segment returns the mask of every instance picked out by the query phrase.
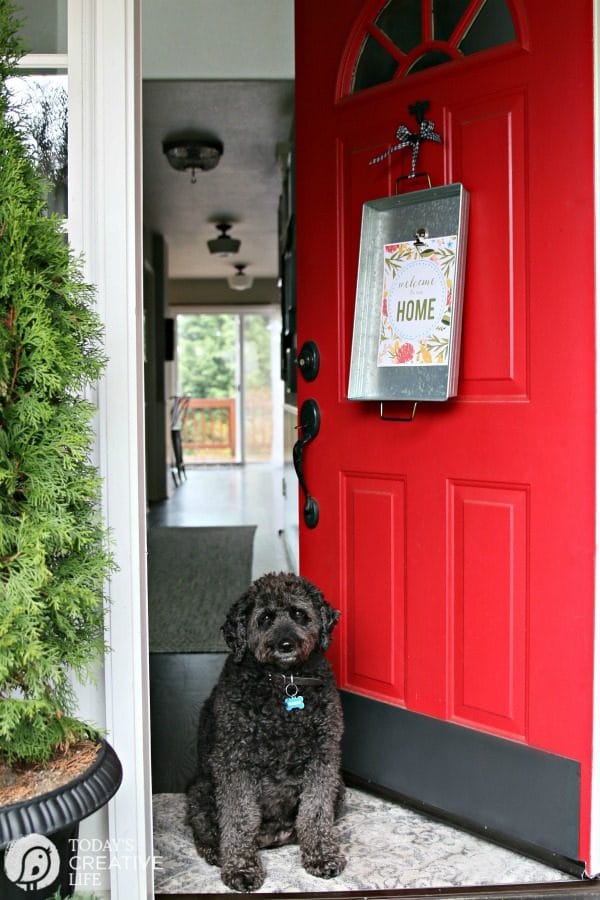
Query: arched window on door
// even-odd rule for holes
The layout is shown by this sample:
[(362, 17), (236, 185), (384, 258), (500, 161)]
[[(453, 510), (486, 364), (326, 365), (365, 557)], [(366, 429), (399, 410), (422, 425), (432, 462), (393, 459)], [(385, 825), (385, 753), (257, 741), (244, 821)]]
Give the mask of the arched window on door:
[(359, 47), (350, 76), (350, 83), (345, 93), (355, 93), (400, 78), (408, 77), (425, 69), (457, 60), (503, 45), (518, 42), (518, 30), (507, 0), (387, 0), (377, 11), (364, 19), (360, 26)]

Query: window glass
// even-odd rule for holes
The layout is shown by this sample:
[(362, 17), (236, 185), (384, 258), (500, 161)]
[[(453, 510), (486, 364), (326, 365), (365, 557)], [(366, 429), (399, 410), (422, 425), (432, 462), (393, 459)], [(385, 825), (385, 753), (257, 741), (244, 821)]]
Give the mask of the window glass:
[(384, 82), (390, 81), (393, 77), (398, 64), (382, 46), (370, 36), (367, 36), (358, 59), (353, 82), (353, 91), (359, 91)]
[(504, 0), (486, 0), (479, 13), (476, 17), (459, 47), (462, 53), (468, 55), (515, 40), (515, 33), (511, 15)]
[(272, 457), (273, 431), (272, 360), (272, 342), (271, 333), (272, 329), (278, 330), (277, 325), (269, 316), (260, 314), (243, 314), (243, 346), (244, 422), (245, 462), (263, 462), (270, 461)]
[(451, 57), (446, 53), (439, 51), (431, 51), (424, 54), (416, 60), (409, 70), (409, 73), (413, 73), (419, 71), (429, 68), (451, 61)]
[(390, 0), (376, 18), (375, 23), (398, 47), (403, 53), (407, 53), (422, 40), (421, 0)]
[(49, 183), (48, 207), (52, 211), (67, 215), (68, 137), (68, 112), (67, 75), (63, 73), (43, 73), (20, 74), (7, 80), (11, 98), (10, 105), (11, 115), (22, 130), (29, 153), (38, 171)]
[(433, 22), (433, 31), (434, 39), (444, 41), (448, 41), (451, 37), (453, 32), (469, 4), (470, 0), (433, 0), (432, 8)]
[(28, 53), (67, 53), (67, 0), (20, 0), (18, 15), (23, 21), (21, 32)]

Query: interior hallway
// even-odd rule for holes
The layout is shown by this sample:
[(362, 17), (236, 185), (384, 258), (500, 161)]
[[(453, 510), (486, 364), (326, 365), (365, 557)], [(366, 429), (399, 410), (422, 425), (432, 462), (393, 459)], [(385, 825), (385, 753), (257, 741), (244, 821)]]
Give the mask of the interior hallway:
[(218, 526), (257, 525), (254, 546), (252, 577), (271, 571), (290, 570), (290, 565), (285, 550), (284, 540), (280, 533), (283, 527), (282, 467), (266, 463), (253, 463), (244, 465), (186, 467), (186, 478), (169, 500), (151, 506), (148, 516), (148, 526)]

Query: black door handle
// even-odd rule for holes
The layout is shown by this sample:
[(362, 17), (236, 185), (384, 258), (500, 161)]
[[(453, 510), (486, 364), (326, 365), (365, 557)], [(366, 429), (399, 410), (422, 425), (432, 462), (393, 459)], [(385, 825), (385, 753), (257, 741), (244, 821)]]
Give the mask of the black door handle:
[(303, 512), (305, 523), (310, 529), (317, 526), (319, 518), (319, 507), (317, 501), (309, 493), (303, 474), (303, 452), (307, 444), (317, 436), (320, 426), (320, 412), (317, 402), (313, 399), (307, 399), (302, 405), (300, 412), (300, 419), (298, 427), (300, 436), (294, 445), (292, 453), (294, 468), (305, 497)]

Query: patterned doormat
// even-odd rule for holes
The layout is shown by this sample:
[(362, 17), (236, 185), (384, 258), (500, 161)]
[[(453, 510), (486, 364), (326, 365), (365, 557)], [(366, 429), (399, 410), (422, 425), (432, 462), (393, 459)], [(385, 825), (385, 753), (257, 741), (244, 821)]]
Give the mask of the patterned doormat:
[[(260, 851), (267, 873), (266, 881), (257, 893), (311, 893), (349, 891), (417, 889), (486, 885), (572, 882), (578, 879), (538, 862), (431, 819), (411, 810), (356, 789), (348, 789), (343, 813), (337, 825), (343, 850), (348, 860), (346, 868), (340, 876), (327, 880), (308, 875), (301, 866), (299, 848), (294, 845)], [(185, 824), (185, 794), (154, 794), (155, 894), (195, 894), (232, 893), (220, 880), (219, 869), (207, 864), (196, 852), (190, 830)]]

